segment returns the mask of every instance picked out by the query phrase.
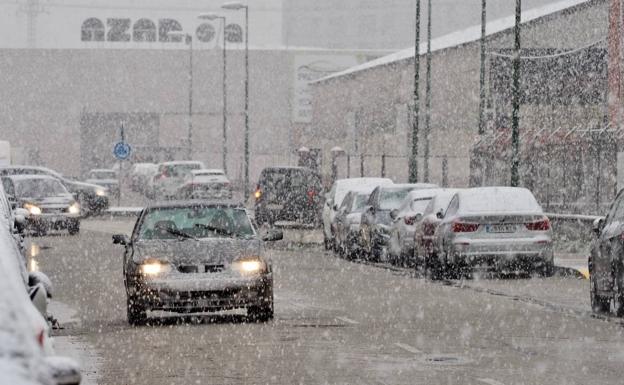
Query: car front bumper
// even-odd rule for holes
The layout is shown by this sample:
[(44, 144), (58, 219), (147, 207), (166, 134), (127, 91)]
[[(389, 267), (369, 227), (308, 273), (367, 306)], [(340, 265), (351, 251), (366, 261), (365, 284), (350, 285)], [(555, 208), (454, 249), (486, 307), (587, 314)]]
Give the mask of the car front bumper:
[(38, 215), (31, 215), (27, 218), (28, 228), (33, 229), (66, 229), (77, 225), (80, 220), (78, 215), (64, 214), (42, 214)]
[(261, 276), (245, 278), (215, 278), (207, 277), (211, 274), (185, 274), (171, 278), (163, 278), (149, 279), (137, 278), (136, 286), (127, 293), (138, 298), (151, 310), (159, 310), (181, 312), (215, 311), (258, 306), (264, 306), (273, 300), (273, 281), (272, 272)]

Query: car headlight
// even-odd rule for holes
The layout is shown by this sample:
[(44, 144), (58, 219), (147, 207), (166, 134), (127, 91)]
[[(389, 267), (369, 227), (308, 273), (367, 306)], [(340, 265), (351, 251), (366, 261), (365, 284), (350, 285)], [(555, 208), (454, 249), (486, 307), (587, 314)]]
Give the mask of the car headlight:
[(106, 196), (107, 195), (107, 191), (104, 189), (96, 189), (95, 192), (96, 195), (102, 197)]
[(150, 276), (155, 276), (167, 273), (171, 270), (171, 266), (167, 263), (162, 261), (154, 260), (149, 260), (144, 262), (140, 265), (139, 270), (143, 275)]
[(263, 274), (267, 272), (267, 265), (265, 261), (260, 257), (247, 257), (234, 261), (232, 264), (232, 269), (237, 272), (244, 276), (250, 276), (254, 275)]
[(80, 212), (80, 205), (76, 202), (69, 207), (68, 212), (71, 214), (79, 214)]
[(25, 205), (24, 203), (24, 208), (32, 215), (38, 215), (42, 214), (42, 209), (37, 206), (33, 204), (26, 203)]

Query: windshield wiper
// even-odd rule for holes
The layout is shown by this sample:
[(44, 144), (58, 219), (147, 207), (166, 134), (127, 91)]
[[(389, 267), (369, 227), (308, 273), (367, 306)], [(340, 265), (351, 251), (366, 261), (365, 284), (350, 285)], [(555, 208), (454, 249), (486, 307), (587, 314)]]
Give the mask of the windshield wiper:
[(223, 228), (211, 226), (204, 224), (198, 223), (194, 226), (222, 235), (230, 236), (234, 236), (237, 235), (228, 230)]
[(171, 228), (166, 228), (165, 231), (170, 234), (181, 237), (185, 239), (192, 239), (197, 241), (199, 239), (194, 236), (183, 231)]

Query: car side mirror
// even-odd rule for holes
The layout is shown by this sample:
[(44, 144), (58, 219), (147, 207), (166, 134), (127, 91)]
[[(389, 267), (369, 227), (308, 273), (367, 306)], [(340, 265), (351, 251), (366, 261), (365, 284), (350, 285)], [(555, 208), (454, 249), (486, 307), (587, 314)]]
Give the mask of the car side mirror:
[(443, 219), (444, 218), (444, 214), (443, 210), (441, 210), (436, 213), (436, 217), (439, 219)]
[(416, 213), (415, 220), (417, 222), (421, 221), (423, 217), (422, 213), (418, 213), (417, 215)]
[(262, 236), (262, 240), (266, 242), (271, 242), (276, 241), (283, 240), (284, 236), (283, 231), (275, 229), (272, 229)]
[(26, 209), (20, 208), (16, 208), (14, 211), (14, 226), (18, 233), (23, 234), (25, 231), (27, 227), (27, 222), (28, 212)]
[(333, 210), (336, 211), (338, 211), (338, 205), (336, 204), (333, 205)]
[(124, 245), (124, 246), (129, 244), (130, 243), (129, 239), (126, 235), (122, 234), (116, 234), (112, 236), (113, 244)]
[(28, 273), (28, 286), (31, 288), (41, 284), (45, 289), (45, 293), (48, 298), (52, 298), (53, 290), (53, 286), (51, 281), (45, 273), (37, 271)]
[(59, 385), (79, 385), (82, 379), (79, 364), (74, 360), (68, 357), (53, 356), (45, 357), (45, 363), (48, 368), (52, 378), (52, 383)]
[(47, 318), (47, 292), (43, 284), (39, 283), (34, 286), (29, 287), (29, 296), (33, 305), (46, 320)]
[(390, 215), (391, 219), (396, 220), (398, 216), (399, 212), (397, 209), (394, 209), (390, 211)]
[(605, 219), (603, 218), (598, 218), (593, 221), (592, 230), (596, 235), (600, 235), (604, 227), (605, 221)]

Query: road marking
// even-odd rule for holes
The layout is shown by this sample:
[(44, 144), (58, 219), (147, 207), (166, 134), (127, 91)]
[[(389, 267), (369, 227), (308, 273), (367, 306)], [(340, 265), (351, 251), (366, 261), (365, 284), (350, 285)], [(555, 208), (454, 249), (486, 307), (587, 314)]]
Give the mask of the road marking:
[(346, 317), (335, 317), (339, 320), (349, 324), (356, 325), (360, 323), (356, 321)]
[(504, 385), (503, 383), (492, 379), (486, 378), (478, 378), (477, 380), (486, 384), (491, 385)]
[(423, 354), (421, 353), (423, 352), (418, 349), (409, 345), (401, 343), (395, 343), (395, 347), (396, 346), (408, 352), (415, 354)]

